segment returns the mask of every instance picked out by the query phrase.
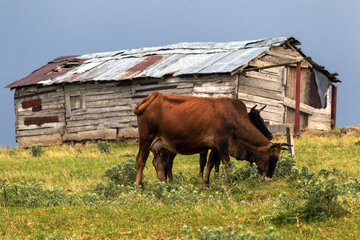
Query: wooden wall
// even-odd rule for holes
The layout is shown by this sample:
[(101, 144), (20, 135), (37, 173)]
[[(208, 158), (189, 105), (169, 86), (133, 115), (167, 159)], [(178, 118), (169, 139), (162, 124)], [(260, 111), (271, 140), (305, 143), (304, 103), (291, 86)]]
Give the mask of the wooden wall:
[(37, 87), (34, 86), (28, 87), (17, 88), (15, 91), (15, 100), (16, 126), (16, 140), (18, 143), (19, 147), (25, 147), (40, 143), (44, 145), (57, 144), (62, 142), (62, 136), (64, 132), (65, 124), (65, 118), (64, 95), (62, 86), (53, 86)]

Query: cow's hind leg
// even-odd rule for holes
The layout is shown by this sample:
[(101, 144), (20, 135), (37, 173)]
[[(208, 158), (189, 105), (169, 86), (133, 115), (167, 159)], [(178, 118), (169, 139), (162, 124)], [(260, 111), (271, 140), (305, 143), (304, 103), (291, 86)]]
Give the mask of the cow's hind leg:
[(229, 153), (229, 149), (228, 142), (225, 140), (220, 140), (217, 147), (219, 154), (219, 158), (222, 162), (224, 164), (226, 177), (229, 184), (232, 185), (232, 183), (230, 175), (229, 168), (228, 164), (230, 160)]
[(202, 177), (203, 177), (203, 172), (207, 161), (207, 157), (208, 151), (207, 149), (205, 152), (200, 153), (199, 166), (200, 164), (199, 176)]
[(217, 161), (220, 161), (219, 155), (217, 150), (213, 149), (210, 153), (209, 160), (208, 158), (207, 166), (205, 174), (203, 178), (203, 181), (202, 186), (204, 187), (208, 187), (209, 185), (209, 180), (211, 171)]
[(173, 162), (176, 155), (176, 153), (168, 152), (166, 154), (165, 171), (165, 178), (170, 182), (174, 181), (173, 180), (172, 167), (173, 169)]
[(140, 185), (142, 184), (143, 170), (145, 166), (149, 153), (150, 150), (149, 150), (151, 143), (152, 142), (148, 140), (144, 140), (140, 139), (139, 146), (139, 150), (136, 159), (137, 176), (136, 177), (136, 185)]

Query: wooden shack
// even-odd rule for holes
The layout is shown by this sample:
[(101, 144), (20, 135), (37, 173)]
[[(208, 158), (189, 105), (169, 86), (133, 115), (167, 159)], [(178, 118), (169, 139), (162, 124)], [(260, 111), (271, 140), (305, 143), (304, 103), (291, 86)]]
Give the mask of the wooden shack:
[[(336, 73), (331, 74), (324, 67), (317, 64), (296, 46), (301, 43), (292, 37), (284, 37), (249, 41), (220, 43), (204, 42), (182, 43), (158, 47), (144, 48), (57, 58), (24, 78), (12, 83), (6, 87), (15, 89), (16, 141), (21, 148), (37, 144), (47, 145), (98, 139), (105, 140), (113, 140), (137, 137), (137, 121), (132, 109), (141, 99), (149, 95), (155, 90), (162, 92), (200, 96), (218, 97), (222, 96), (242, 99), (249, 109), (256, 104), (260, 106), (267, 105), (261, 116), (270, 124), (271, 131), (281, 131), (283, 126), (292, 125), (296, 119), (295, 109), (299, 108), (300, 128), (307, 128), (325, 130), (335, 126), (336, 100), (336, 83), (340, 82), (336, 77)], [(300, 102), (296, 108), (296, 77), (300, 79)], [(330, 99), (330, 86), (333, 86), (333, 100)]]

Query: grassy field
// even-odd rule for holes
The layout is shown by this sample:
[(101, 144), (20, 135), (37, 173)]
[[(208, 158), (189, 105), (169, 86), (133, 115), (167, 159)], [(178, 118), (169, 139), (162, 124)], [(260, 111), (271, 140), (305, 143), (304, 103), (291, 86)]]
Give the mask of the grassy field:
[[(242, 226), (245, 233), (250, 231), (261, 237), (269, 227), (273, 227), (278, 237), (285, 239), (358, 239), (360, 235), (360, 204), (357, 186), (354, 195), (344, 194), (334, 199), (346, 211), (341, 213), (337, 210), (328, 216), (304, 218), (304, 210), (299, 214), (286, 209), (279, 196), (286, 191), (289, 197), (288, 204), (292, 201), (307, 202), (295, 198), (302, 190), (312, 188), (312, 182), (300, 177), (290, 182), (291, 171), (279, 177), (275, 177), (272, 182), (262, 182), (253, 177), (242, 180), (234, 181), (234, 185), (229, 186), (222, 175), (210, 177), (211, 187), (207, 189), (200, 189), (201, 180), (198, 176), (198, 155), (190, 156), (177, 156), (174, 165), (176, 183), (167, 185), (158, 183), (154, 168), (149, 157), (144, 173), (145, 186), (141, 189), (131, 185), (123, 186), (111, 186), (106, 171), (119, 163), (134, 160), (137, 152), (137, 144), (115, 143), (110, 146), (111, 154), (101, 153), (96, 145), (52, 147), (44, 148), (41, 156), (33, 157), (31, 149), (4, 148), (0, 149), (0, 179), (3, 183), (0, 195), (0, 239), (166, 239), (187, 238), (186, 234), (181, 234), (181, 230), (185, 224), (192, 235), (196, 235), (197, 230), (206, 227), (210, 229)], [(308, 166), (310, 172), (318, 173), (322, 168), (333, 172), (333, 168), (337, 169), (336, 173), (320, 181), (327, 184), (335, 179), (337, 186), (360, 177), (360, 146), (356, 144), (360, 137), (343, 135), (330, 137), (314, 136), (295, 139), (296, 165), (300, 172), (303, 166)], [(36, 202), (36, 195), (28, 197), (27, 192), (32, 184), (41, 183), (37, 189), (42, 191), (58, 189), (57, 200), (51, 204), (40, 202), (34, 205), (13, 200), (9, 195), (4, 196), (5, 182), (8, 189), (19, 191), (21, 185), (25, 191), (21, 198), (32, 198)], [(101, 185), (112, 193), (102, 195), (93, 190)], [(235, 165), (235, 171), (248, 167), (246, 162), (238, 162), (233, 160)], [(78, 199), (69, 201), (64, 198)], [(283, 159), (287, 159), (286, 152)]]

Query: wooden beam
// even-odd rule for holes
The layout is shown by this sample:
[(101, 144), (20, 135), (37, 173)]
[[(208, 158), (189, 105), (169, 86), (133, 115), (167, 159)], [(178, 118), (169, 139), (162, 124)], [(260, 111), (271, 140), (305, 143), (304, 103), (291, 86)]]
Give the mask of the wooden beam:
[(298, 63), (296, 69), (296, 80), (295, 99), (295, 113), (294, 132), (294, 136), (299, 136), (300, 128), (300, 89), (301, 71), (301, 63)]
[(291, 155), (291, 156), (295, 156), (294, 141), (293, 136), (293, 132), (292, 127), (286, 127), (286, 131), (287, 143), (291, 144), (292, 146), (291, 145), (288, 149), (290, 150), (288, 150)]
[[(264, 69), (273, 68), (284, 66), (286, 66), (294, 64), (298, 64), (300, 62), (298, 61), (293, 61), (291, 62), (283, 63), (279, 64), (269, 65), (268, 66), (256, 67), (245, 69), (240, 70), (238, 71), (244, 72), (260, 70)], [(232, 75), (236, 73), (237, 72), (233, 72)]]
[(337, 91), (337, 87), (336, 85), (332, 85), (332, 91), (331, 108), (331, 129), (335, 129), (336, 127), (336, 113)]

